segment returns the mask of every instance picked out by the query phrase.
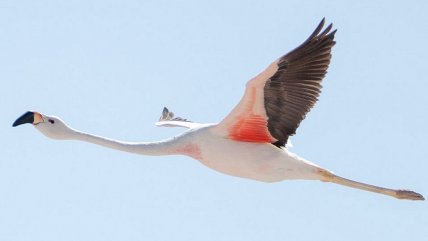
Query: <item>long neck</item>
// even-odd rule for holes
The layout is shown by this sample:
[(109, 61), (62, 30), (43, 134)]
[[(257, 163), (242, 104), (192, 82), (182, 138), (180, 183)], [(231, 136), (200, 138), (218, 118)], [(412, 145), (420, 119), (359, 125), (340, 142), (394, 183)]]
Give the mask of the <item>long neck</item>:
[(88, 142), (109, 148), (115, 149), (121, 151), (139, 154), (146, 155), (156, 156), (163, 155), (168, 155), (177, 154), (176, 151), (178, 145), (173, 139), (169, 139), (161, 141), (153, 142), (141, 142), (137, 143), (133, 142), (127, 142), (119, 141), (86, 133), (81, 132), (79, 131), (73, 130), (72, 139), (84, 141)]

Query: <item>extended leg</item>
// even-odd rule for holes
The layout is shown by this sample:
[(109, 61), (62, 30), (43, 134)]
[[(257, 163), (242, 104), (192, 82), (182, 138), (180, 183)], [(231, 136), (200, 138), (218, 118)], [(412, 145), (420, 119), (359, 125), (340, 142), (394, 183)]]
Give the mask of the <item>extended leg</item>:
[(408, 190), (392, 189), (380, 187), (351, 180), (336, 175), (324, 169), (320, 169), (319, 172), (323, 177), (322, 181), (335, 183), (353, 188), (359, 189), (363, 190), (382, 194), (394, 197), (399, 199), (416, 200), (425, 200), (422, 195), (413, 191)]

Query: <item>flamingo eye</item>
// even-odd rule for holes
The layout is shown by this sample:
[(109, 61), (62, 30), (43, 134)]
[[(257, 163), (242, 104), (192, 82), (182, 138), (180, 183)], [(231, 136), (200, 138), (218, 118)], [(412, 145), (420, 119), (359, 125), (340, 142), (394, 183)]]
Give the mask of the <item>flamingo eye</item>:
[(56, 123), (55, 122), (54, 120), (50, 119), (47, 121), (50, 122), (52, 124)]

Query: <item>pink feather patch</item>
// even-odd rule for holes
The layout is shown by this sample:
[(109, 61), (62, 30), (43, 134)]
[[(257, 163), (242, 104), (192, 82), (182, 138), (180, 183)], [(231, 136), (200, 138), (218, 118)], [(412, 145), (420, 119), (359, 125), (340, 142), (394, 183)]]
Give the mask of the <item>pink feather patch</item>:
[(259, 115), (249, 114), (248, 116), (242, 117), (237, 120), (234, 125), (230, 128), (229, 133), (229, 138), (233, 140), (249, 142), (266, 143), (271, 143), (276, 141), (270, 134), (267, 127), (267, 121), (264, 117)]
[(188, 144), (186, 145), (181, 147), (177, 149), (177, 152), (180, 154), (186, 155), (191, 157), (197, 160), (202, 160), (202, 154), (200, 148), (195, 144)]

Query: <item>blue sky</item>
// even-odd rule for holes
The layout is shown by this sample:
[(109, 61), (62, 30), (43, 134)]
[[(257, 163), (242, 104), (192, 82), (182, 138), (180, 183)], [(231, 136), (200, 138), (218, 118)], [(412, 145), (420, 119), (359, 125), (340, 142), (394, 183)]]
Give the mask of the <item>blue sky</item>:
[(428, 196), (427, 159), (428, 107), (426, 68), (428, 22), (426, 1), (194, 1), (20, 1), (0, 0), (0, 49), (1, 109), (0, 122), (2, 157), (0, 161), (0, 240), (16, 241), (21, 240), (45, 241), (54, 240), (383, 240), (426, 240), (428, 216), (427, 202), (410, 202), (325, 183), (309, 181), (291, 181), (268, 184), (227, 176), (216, 172), (187, 157), (149, 157), (123, 153), (76, 141), (59, 142), (47, 139), (29, 125), (16, 128), (11, 127), (12, 122), (25, 111), (34, 110), (59, 116), (74, 128), (117, 139), (135, 141), (159, 140), (180, 133), (182, 129), (154, 127), (155, 123), (165, 105), (181, 116), (199, 122), (216, 122), (221, 120), (241, 98), (246, 81), (264, 69), (270, 62), (300, 44), (324, 17), (338, 29), (332, 60), (320, 100), (292, 139), (294, 152), (345, 177), (387, 187), (412, 189)]

